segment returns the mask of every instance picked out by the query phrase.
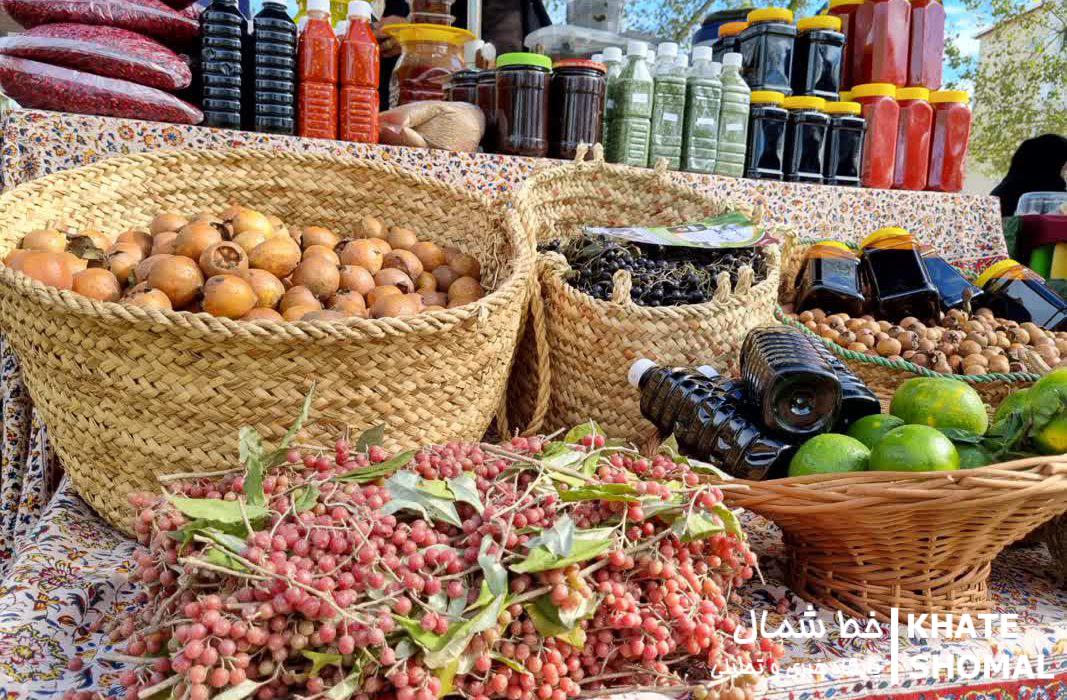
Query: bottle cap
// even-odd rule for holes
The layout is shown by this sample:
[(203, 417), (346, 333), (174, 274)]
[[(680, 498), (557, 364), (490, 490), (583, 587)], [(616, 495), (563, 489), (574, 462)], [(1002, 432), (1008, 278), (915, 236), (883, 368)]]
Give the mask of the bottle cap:
[(817, 246), (831, 247), (847, 251), (851, 253), (855, 252), (845, 243), (837, 240), (823, 239), (825, 240), (820, 240), (814, 243), (812, 247)]
[(484, 41), (477, 39), (466, 43), (465, 43), (463, 48), (464, 62), (468, 67), (475, 67), (477, 60), (477, 53), (483, 44), (484, 46)]
[(692, 53), (692, 60), (694, 64), (698, 61), (705, 60), (711, 60), (713, 57), (713, 49), (709, 46), (703, 45), (694, 47)]
[(354, 17), (366, 20), (371, 20), (373, 15), (371, 5), (364, 0), (350, 0), (348, 7), (348, 17), (350, 18)]
[(930, 92), (928, 89), (920, 87), (908, 87), (904, 88), (897, 88), (896, 93), (896, 98), (898, 101), (909, 100), (929, 100)]
[(497, 57), (496, 64), (497, 68), (508, 66), (527, 66), (543, 68), (550, 71), (552, 67), (552, 62), (550, 58), (542, 54), (526, 52), (512, 52), (503, 54)]
[(824, 98), (809, 96), (792, 96), (784, 98), (783, 106), (787, 109), (804, 109), (824, 111), (826, 103)]
[(630, 385), (636, 388), (640, 386), (640, 381), (644, 374), (657, 366), (655, 362), (642, 358), (635, 361), (630, 367), (627, 375), (627, 379)]
[(713, 367), (709, 365), (701, 365), (695, 368), (696, 372), (710, 379), (714, 379), (722, 375)]
[(648, 52), (648, 47), (646, 43), (640, 41), (632, 40), (627, 42), (627, 48), (626, 52), (627, 56), (645, 57)]
[(839, 91), (839, 101), (844, 102), (852, 102), (852, 91)]
[(978, 276), (975, 282), (976, 286), (983, 287), (990, 279), (1001, 276), (1005, 271), (1022, 265), (1013, 259), (1006, 259), (997, 262), (991, 265)]
[(851, 92), (851, 98), (854, 100), (858, 98), (880, 96), (896, 98), (896, 86), (888, 83), (869, 83), (854, 86)]
[(749, 24), (760, 22), (776, 21), (789, 23), (793, 23), (793, 12), (788, 9), (771, 7), (773, 8), (763, 8), (752, 10), (747, 16), (747, 20)]
[(263, 0), (264, 4), (273, 4), (283, 6), (287, 6), (287, 0)]
[(676, 68), (687, 69), (689, 64), (689, 57), (683, 53), (676, 56), (674, 60), (674, 64)]
[(841, 18), (831, 15), (818, 15), (820, 16), (808, 17), (801, 19), (797, 22), (797, 28), (800, 32), (818, 29), (841, 32)]
[(346, 20), (341, 20), (336, 23), (334, 28), (335, 32), (338, 36), (344, 36), (347, 32), (349, 22)]
[(748, 22), (735, 21), (725, 23), (719, 27), (718, 36), (721, 37), (735, 36), (748, 27)]
[(330, 0), (307, 0), (306, 7), (306, 11), (311, 12), (316, 11), (329, 13), (331, 8), (330, 5)]
[(750, 100), (752, 104), (771, 104), (781, 106), (785, 100), (785, 96), (782, 92), (762, 90), (751, 91)]
[(969, 93), (962, 90), (940, 90), (931, 92), (929, 101), (934, 104), (939, 103), (958, 103), (967, 104), (970, 100)]
[(605, 60), (614, 61), (621, 61), (623, 54), (621, 48), (614, 46), (609, 46), (604, 49), (603, 56)]
[(858, 6), (863, 4), (864, 0), (830, 0), (829, 5), (829, 10), (835, 9), (839, 7), (852, 6)]
[(602, 73), (606, 72), (606, 66), (602, 63), (597, 61), (585, 59), (562, 59), (553, 63), (553, 69), (556, 70), (570, 68), (579, 68), (595, 70)]
[(722, 55), (722, 64), (724, 67), (731, 66), (740, 68), (742, 65), (742, 54), (734, 52), (730, 52)]
[(604, 55), (601, 53), (597, 53), (592, 55), (590, 60), (594, 61), (595, 62), (602, 63), (604, 59)]
[(885, 227), (877, 230), (866, 237), (861, 243), (861, 248), (865, 248), (879, 241), (891, 238), (904, 236), (911, 237), (911, 234), (905, 229), (898, 227)]
[(835, 102), (826, 102), (824, 109), (828, 114), (845, 114), (860, 115), (862, 112), (862, 107), (859, 103), (848, 101), (839, 101)]
[(666, 42), (658, 44), (656, 51), (658, 57), (668, 57), (672, 58), (678, 55), (678, 44), (673, 42)]

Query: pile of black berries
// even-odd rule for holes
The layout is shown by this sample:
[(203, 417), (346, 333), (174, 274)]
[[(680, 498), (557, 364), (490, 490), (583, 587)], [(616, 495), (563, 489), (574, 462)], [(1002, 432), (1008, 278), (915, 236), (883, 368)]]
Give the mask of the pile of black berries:
[(759, 248), (703, 249), (629, 243), (609, 238), (584, 236), (566, 242), (554, 241), (541, 245), (540, 250), (559, 252), (566, 257), (572, 269), (567, 281), (581, 291), (601, 300), (610, 300), (613, 287), (613, 274), (620, 269), (629, 270), (632, 279), (631, 298), (634, 303), (645, 306), (669, 306), (708, 302), (715, 293), (717, 276), (723, 272), (729, 273), (731, 283), (736, 285), (739, 271), (743, 266), (752, 267), (756, 283), (765, 277), (765, 262)]

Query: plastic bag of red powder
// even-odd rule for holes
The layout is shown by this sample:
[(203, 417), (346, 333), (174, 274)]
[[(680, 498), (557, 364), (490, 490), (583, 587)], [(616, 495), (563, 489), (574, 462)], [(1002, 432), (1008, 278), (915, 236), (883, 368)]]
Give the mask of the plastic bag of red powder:
[(0, 54), (50, 63), (56, 65), (85, 71), (107, 77), (127, 80), (144, 85), (170, 91), (183, 89), (191, 83), (191, 69), (177, 54), (154, 40), (137, 33), (119, 28), (78, 24), (51, 24), (36, 27), (19, 34), (0, 38)]
[(151, 36), (168, 43), (179, 44), (187, 42), (197, 37), (199, 33), (199, 25), (194, 16), (176, 11), (158, 0), (2, 0), (3, 8), (23, 27), (30, 28), (45, 24), (60, 23), (75, 23), (116, 27)]
[(197, 125), (203, 118), (202, 111), (164, 91), (123, 80), (114, 79), (16, 57), (0, 55), (0, 91), (24, 107), (60, 111)]

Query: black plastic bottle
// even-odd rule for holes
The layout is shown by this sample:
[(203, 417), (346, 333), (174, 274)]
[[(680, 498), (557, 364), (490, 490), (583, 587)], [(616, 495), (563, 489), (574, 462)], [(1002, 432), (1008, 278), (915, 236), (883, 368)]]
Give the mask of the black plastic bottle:
[(820, 97), (792, 96), (785, 99), (784, 106), (788, 113), (785, 138), (783, 165), (784, 181), (823, 184), (825, 145), (829, 124), (829, 118), (823, 111), (826, 102)]
[(297, 27), (286, 11), (286, 3), (282, 0), (264, 0), (263, 9), (254, 17), (252, 46), (253, 62), (251, 77), (253, 90), (251, 95), (254, 117), (252, 127), (259, 132), (286, 134), (295, 134), (296, 118), (296, 94), (297, 80), (296, 67)]
[(662, 368), (647, 360), (637, 360), (629, 371), (629, 383), (641, 391), (641, 413), (655, 425), (663, 435), (673, 434), (684, 452), (695, 458), (710, 461), (734, 477), (756, 480), (784, 474), (796, 446), (766, 433), (750, 415), (745, 384), (722, 377), (709, 366), (696, 370), (685, 368)]
[(792, 84), (793, 94), (821, 97), (828, 100), (837, 100), (840, 88), (842, 65), (846, 37), (841, 31), (841, 18), (830, 15), (818, 15), (798, 20), (797, 25), (797, 35), (793, 57)]
[(797, 30), (793, 22), (793, 12), (787, 9), (774, 7), (751, 10), (747, 17), (748, 26), (740, 34), (740, 51), (742, 55), (742, 74), (751, 89), (776, 91), (789, 96), (792, 92), (793, 53)]
[(824, 158), (824, 169), (825, 183), (832, 185), (859, 187), (861, 183), (861, 173), (863, 158), (863, 149), (866, 132), (866, 123), (861, 114), (863, 106), (855, 102), (828, 102), (824, 107), (830, 118)]
[(864, 296), (860, 270), (861, 262), (857, 254), (841, 241), (825, 240), (814, 244), (807, 250), (796, 280), (796, 310), (800, 312), (818, 308), (828, 314), (843, 313), (856, 317), (862, 315), (866, 300)]
[(863, 417), (881, 413), (881, 405), (879, 400), (863, 381), (854, 374), (843, 361), (831, 352), (822, 342), (809, 337), (809, 341), (823, 357), (837, 377), (841, 385), (841, 405), (837, 421), (833, 429), (837, 432), (845, 432), (852, 423)]
[(837, 421), (841, 403), (841, 383), (823, 356), (802, 332), (785, 326), (770, 326), (752, 329), (744, 340), (740, 355), (741, 374), (765, 427), (772, 432), (792, 440), (808, 437), (831, 429)]
[(744, 176), (751, 179), (761, 179), (782, 180), (786, 125), (788, 113), (782, 106), (785, 96), (780, 92), (755, 90), (751, 93)]
[(929, 245), (920, 245), (920, 249), (926, 269), (939, 293), (942, 310), (946, 311), (950, 309), (963, 309), (969, 302), (974, 310), (982, 306), (984, 293), (982, 289), (971, 283), (960, 271), (945, 260)]
[(895, 323), (910, 315), (924, 322), (937, 320), (940, 309), (940, 296), (924, 263), (918, 244), (908, 231), (898, 227), (886, 227), (876, 231), (865, 238), (861, 244), (864, 275), (868, 288), (865, 295), (876, 317)]
[(240, 129), (242, 124), (243, 83), (242, 48), (246, 19), (239, 9), (237, 0), (215, 0), (201, 12), (199, 19), (201, 31), (200, 46), (201, 86), (201, 107), (204, 115), (203, 126)]

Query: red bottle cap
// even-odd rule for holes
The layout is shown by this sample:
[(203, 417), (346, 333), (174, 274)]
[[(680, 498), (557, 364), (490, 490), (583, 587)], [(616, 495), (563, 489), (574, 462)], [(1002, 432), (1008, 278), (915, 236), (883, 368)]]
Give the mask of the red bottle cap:
[(555, 70), (567, 68), (582, 68), (596, 70), (602, 72), (606, 72), (606, 67), (603, 63), (586, 59), (563, 59), (554, 62), (553, 66)]

